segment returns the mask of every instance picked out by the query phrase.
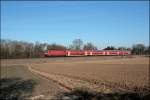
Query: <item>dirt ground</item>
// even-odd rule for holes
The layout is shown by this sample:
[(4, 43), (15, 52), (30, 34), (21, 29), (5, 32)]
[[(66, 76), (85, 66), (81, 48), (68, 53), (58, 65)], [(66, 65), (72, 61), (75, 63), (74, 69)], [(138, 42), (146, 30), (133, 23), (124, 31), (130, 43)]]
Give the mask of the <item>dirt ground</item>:
[[(115, 88), (119, 88), (123, 89), (132, 90), (139, 88), (139, 89), (142, 88), (143, 89), (148, 88), (149, 84), (149, 59), (145, 57), (137, 57), (135, 58), (113, 59), (91, 61), (87, 61), (67, 62), (52, 62), (40, 64), (34, 64), (30, 65), (34, 70), (38, 70), (38, 71), (47, 73), (48, 74), (52, 76), (48, 76), (55, 80), (59, 80), (59, 81), (67, 86), (69, 86), (72, 88), (86, 86), (84, 87), (89, 87), (91, 86), (89, 85), (85, 85), (79, 84), (79, 81), (81, 81), (80, 83), (88, 82), (90, 84), (94, 84), (94, 88), (95, 87), (99, 92), (101, 88), (97, 88), (105, 84), (105, 89), (106, 87)], [(66, 80), (71, 80), (67, 82)], [(93, 86), (91, 87), (92, 89), (93, 87)]]
[(86, 56), (84, 57), (56, 57), (42, 58), (36, 58), (22, 59), (1, 59), (1, 64), (6, 65), (13, 65), (11, 64), (15, 65), (18, 64), (16, 65), (20, 64), (22, 65), (23, 64), (36, 64), (34, 63), (39, 64), (43, 63), (56, 62), (74, 62), (78, 61), (76, 62), (81, 61), (89, 61), (93, 60), (91, 61), (95, 60), (93, 61), (98, 60), (102, 60), (115, 59), (119, 59), (126, 58), (128, 57), (116, 56)]
[[(47, 97), (48, 95), (48, 98), (54, 98), (51, 96), (53, 96), (59, 93), (59, 92), (63, 92), (67, 91), (63, 88), (59, 86), (60, 85), (56, 83), (51, 80), (45, 79), (47, 78), (40, 77), (40, 76), (30, 72), (26, 66), (18, 65), (15, 65), (11, 66), (1, 66), (1, 92), (2, 90), (0, 97), (2, 99), (6, 99), (7, 96), (7, 99), (18, 99), (19, 96), (22, 97), (24, 98), (22, 99), (33, 98), (42, 96)], [(5, 85), (8, 85), (6, 88)], [(21, 90), (21, 94), (20, 92)], [(12, 96), (13, 94), (13, 98)], [(20, 97), (19, 99), (21, 99)]]
[(125, 90), (134, 91), (138, 89), (140, 89), (144, 90), (148, 88), (149, 82), (149, 58), (147, 57), (130, 57), (110, 56), (97, 56), (93, 57), (61, 57), (45, 58), (23, 59), (2, 59), (1, 62), (1, 78), (7, 78), (5, 79), (15, 78), (19, 78), (22, 80), (32, 80), (36, 83), (32, 91), (31, 90), (32, 97), (34, 96), (38, 96), (45, 95), (52, 96), (61, 92), (75, 88), (81, 87), (84, 88), (88, 88), (95, 91), (110, 92), (114, 90)]

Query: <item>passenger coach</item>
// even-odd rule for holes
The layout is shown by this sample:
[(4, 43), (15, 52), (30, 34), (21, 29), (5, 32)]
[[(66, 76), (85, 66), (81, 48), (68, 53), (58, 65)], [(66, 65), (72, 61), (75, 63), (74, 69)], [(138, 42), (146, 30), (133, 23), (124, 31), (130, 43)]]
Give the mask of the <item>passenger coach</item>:
[(64, 51), (52, 50), (49, 50), (43, 54), (48, 57), (49, 56), (90, 56), (105, 55), (129, 55), (132, 53), (130, 51), (126, 51), (116, 50), (110, 50), (96, 51), (89, 50), (77, 51), (68, 50)]

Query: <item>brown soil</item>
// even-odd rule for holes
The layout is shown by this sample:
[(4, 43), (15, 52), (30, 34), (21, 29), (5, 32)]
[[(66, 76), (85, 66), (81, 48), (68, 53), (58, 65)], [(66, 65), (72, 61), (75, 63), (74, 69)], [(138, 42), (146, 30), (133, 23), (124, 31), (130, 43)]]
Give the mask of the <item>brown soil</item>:
[(1, 77), (6, 78), (16, 77), (20, 77), (22, 79), (32, 79), (36, 81), (37, 83), (33, 91), (33, 96), (42, 95), (48, 95), (52, 96), (62, 91), (66, 91), (66, 89), (72, 89), (77, 87), (88, 88), (95, 91), (112, 92), (110, 91), (117, 90), (133, 91), (136, 89), (147, 89), (149, 84), (148, 83), (149, 79), (148, 74), (149, 76), (149, 58), (147, 57), (133, 57), (127, 58), (129, 57), (111, 56), (96, 56), (94, 57), (63, 57), (45, 58), (23, 59), (2, 59), (1, 62)]
[[(39, 64), (34, 64), (30, 65), (34, 70), (38, 70), (39, 71), (44, 72), (50, 75), (49, 77), (53, 78), (54, 80), (58, 80), (64, 84), (71, 87), (82, 87), (82, 85), (78, 83), (80, 82), (77, 80), (82, 80), (80, 83), (84, 83), (83, 81), (89, 82), (90, 84), (94, 84), (97, 86), (101, 86), (105, 84), (105, 86), (112, 88), (116, 88), (114, 89), (120, 88), (129, 90), (133, 90), (137, 88), (141, 88), (143, 89), (148, 88), (149, 79), (148, 74), (149, 76), (149, 59), (144, 57), (136, 57), (138, 58), (134, 58), (116, 59), (99, 60), (93, 61), (88, 61), (68, 62), (54, 62)], [(67, 79), (73, 81), (71, 82), (69, 81), (67, 82), (66, 83)], [(89, 85), (84, 85), (85, 87), (89, 87)], [(100, 91), (99, 88), (98, 91)]]

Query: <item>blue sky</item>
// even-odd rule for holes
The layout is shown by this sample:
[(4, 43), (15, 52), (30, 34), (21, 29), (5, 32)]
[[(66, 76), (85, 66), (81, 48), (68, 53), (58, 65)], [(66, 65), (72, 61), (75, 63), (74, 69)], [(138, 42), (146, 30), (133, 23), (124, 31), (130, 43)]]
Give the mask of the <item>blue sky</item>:
[(43, 1), (45, 2), (39, 1), (17, 1), (9, 2), (11, 1), (4, 2), (4, 0), (1, 4), (1, 38), (5, 39), (20, 40), (32, 42), (38, 41), (44, 43), (44, 42), (49, 43), (55, 43), (62, 44), (68, 46), (74, 39), (78, 38), (83, 39), (84, 43), (91, 42), (100, 48), (100, 49), (110, 45), (117, 46), (115, 47), (122, 46), (131, 47), (133, 44), (142, 43), (148, 46), (149, 42), (149, 6), (148, 1), (106, 1), (108, 2), (100, 1)]

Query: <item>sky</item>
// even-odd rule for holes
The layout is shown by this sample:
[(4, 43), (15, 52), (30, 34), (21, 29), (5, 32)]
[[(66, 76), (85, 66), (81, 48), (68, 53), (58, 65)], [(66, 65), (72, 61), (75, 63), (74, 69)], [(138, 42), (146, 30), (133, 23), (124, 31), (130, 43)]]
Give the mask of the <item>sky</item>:
[(19, 1), (1, 1), (1, 38), (4, 39), (19, 40), (30, 42), (34, 42), (38, 41), (42, 43), (54, 43), (61, 44), (67, 46), (71, 44), (73, 40), (78, 38), (82, 39), (84, 43), (90, 42), (97, 46), (97, 47), (101, 49), (107, 46), (117, 46), (115, 47), (123, 46), (130, 47), (134, 44), (143, 43), (141, 44), (149, 45), (149, 1)]

